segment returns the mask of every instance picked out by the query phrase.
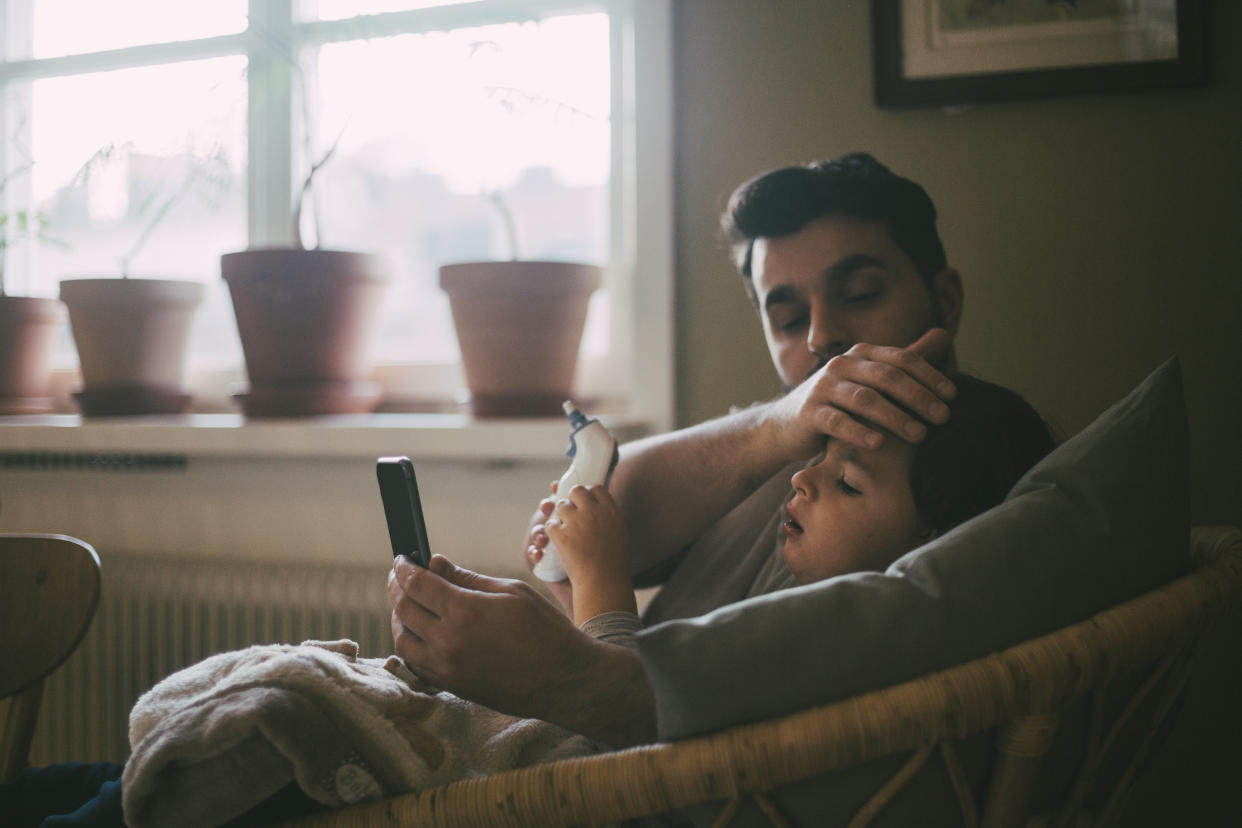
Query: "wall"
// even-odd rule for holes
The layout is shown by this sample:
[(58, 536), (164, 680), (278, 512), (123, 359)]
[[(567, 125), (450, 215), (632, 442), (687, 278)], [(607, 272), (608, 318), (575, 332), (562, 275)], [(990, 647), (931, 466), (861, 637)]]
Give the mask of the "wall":
[(718, 213), (735, 184), (764, 169), (863, 149), (926, 186), (940, 210), (942, 237), (966, 287), (966, 309), (957, 349), (962, 368), (1017, 388), (1066, 435), (1075, 433), (1170, 354), (1182, 356), (1191, 429), (1195, 521), (1242, 524), (1242, 484), (1234, 470), (1242, 453), (1242, 381), (1242, 59), (1242, 4), (1208, 2), (1210, 82), (1206, 88), (1175, 92), (1065, 98), (980, 105), (955, 114), (938, 109), (878, 110), (872, 102), (869, 4), (816, 0), (679, 0), (677, 11), (677, 419), (683, 425), (721, 414), (731, 405), (778, 393), (757, 320), (715, 235)]

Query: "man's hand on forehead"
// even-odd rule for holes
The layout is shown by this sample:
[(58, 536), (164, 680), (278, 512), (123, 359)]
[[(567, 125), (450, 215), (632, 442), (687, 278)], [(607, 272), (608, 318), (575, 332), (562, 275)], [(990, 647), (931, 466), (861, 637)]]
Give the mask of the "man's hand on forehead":
[(951, 366), (947, 365), (951, 352), (952, 336), (945, 328), (931, 328), (905, 349), (913, 352), (918, 355), (943, 378), (943, 371)]
[(800, 456), (806, 457), (821, 449), (824, 435), (865, 448), (876, 448), (885, 441), (885, 431), (911, 442), (921, 441), (926, 435), (926, 423), (941, 424), (949, 418), (947, 402), (957, 392), (945, 376), (927, 360), (942, 360), (952, 339), (944, 329), (932, 329), (906, 348), (857, 344), (831, 361), (775, 404), (776, 421), (788, 429), (787, 438), (798, 443)]

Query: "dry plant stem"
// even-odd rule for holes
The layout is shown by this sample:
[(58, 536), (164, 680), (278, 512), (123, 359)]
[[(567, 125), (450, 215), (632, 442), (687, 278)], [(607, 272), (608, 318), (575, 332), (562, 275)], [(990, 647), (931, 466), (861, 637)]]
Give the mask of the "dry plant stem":
[(133, 259), (140, 251), (154, 231), (177, 203), (190, 191), (194, 183), (194, 176), (187, 176), (179, 190), (165, 199), (150, 221), (146, 225), (137, 239), (128, 251), (119, 258), (121, 277), (128, 278), (130, 265)]
[(511, 210), (500, 191), (493, 191), (488, 194), (488, 200), (500, 214), (503, 222), (510, 253), (510, 259), (515, 261), (520, 258), (519, 245), (516, 227)]
[[(292, 237), (298, 249), (306, 249), (301, 233), (301, 218), (303, 206), (307, 195), (311, 190), (314, 177), (317, 173), (331, 158), (335, 153), (349, 123), (347, 121), (332, 144), (317, 162), (313, 163), (308, 174), (304, 180), (294, 207), (292, 219), (293, 223), (293, 232)], [(320, 226), (318, 212), (315, 210), (315, 248), (320, 247)]]

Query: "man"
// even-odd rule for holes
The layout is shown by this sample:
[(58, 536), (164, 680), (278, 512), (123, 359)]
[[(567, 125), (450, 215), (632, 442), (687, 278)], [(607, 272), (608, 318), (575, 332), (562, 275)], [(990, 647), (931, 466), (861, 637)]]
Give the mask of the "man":
[[(914, 442), (923, 439), (926, 422), (943, 423), (954, 388), (931, 363), (953, 364), (951, 341), (960, 321), (963, 293), (958, 273), (949, 267), (935, 228), (935, 207), (920, 186), (895, 175), (868, 155), (854, 154), (833, 161), (769, 172), (737, 188), (724, 219), (739, 271), (760, 316), (770, 355), (787, 392), (780, 398), (704, 424), (625, 445), (610, 487), (630, 524), (635, 572), (673, 575), (644, 618), (648, 623), (692, 615), (780, 586), (787, 580), (771, 530), (779, 499), (787, 489), (791, 467), (820, 451), (826, 436), (873, 448), (887, 437), (866, 422)], [(656, 693), (637, 652), (590, 639), (526, 584), (471, 573), (440, 558), (425, 572), (399, 560), (389, 580), (395, 650), (417, 672), (447, 690), (510, 714), (544, 719), (618, 747), (657, 738)], [(532, 564), (546, 539), (536, 526), (526, 558)], [(727, 659), (730, 642), (721, 640), (712, 649)]]

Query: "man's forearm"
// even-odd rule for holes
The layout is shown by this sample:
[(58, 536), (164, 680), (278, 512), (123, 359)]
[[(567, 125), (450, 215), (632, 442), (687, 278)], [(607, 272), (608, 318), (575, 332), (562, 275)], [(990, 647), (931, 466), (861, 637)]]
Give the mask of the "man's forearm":
[(783, 467), (797, 458), (786, 456), (765, 417), (769, 404), (763, 404), (692, 427), (628, 443), (621, 447), (621, 458), (609, 487), (620, 506), (630, 530), (632, 545), (632, 572), (640, 572), (678, 552)]
[(578, 669), (564, 675), (560, 692), (549, 694), (555, 701), (541, 718), (616, 748), (620, 748), (649, 743), (656, 739), (656, 714), (654, 694), (636, 650), (592, 639), (590, 658), (579, 661)]

